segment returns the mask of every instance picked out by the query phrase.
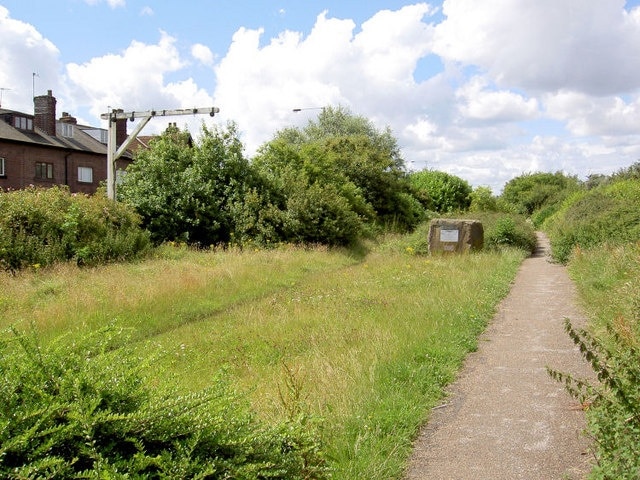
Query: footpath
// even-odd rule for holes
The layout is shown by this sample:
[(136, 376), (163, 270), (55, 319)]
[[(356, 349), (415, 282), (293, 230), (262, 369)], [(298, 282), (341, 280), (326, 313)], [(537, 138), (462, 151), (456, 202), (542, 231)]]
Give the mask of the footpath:
[(449, 389), (449, 394), (440, 406), (434, 409), (428, 423), (418, 437), (406, 476), (406, 480), (500, 480), (504, 479), (551, 480), (585, 479), (592, 461), (588, 440), (583, 433), (585, 426), (584, 412), (559, 383), (553, 380), (546, 371), (546, 366), (584, 378), (593, 376), (588, 366), (564, 330), (564, 319), (569, 318), (575, 326), (584, 325), (585, 320), (576, 303), (576, 293), (565, 267), (549, 262), (549, 240), (539, 232), (537, 252), (523, 262), (508, 296), (502, 301), (492, 322), (480, 339), (478, 350), (469, 355), (459, 377)]

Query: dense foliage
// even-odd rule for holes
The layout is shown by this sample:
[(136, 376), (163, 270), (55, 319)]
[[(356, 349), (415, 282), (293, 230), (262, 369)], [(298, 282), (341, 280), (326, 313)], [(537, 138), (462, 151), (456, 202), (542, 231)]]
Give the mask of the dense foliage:
[(143, 361), (119, 346), (124, 340), (119, 330), (108, 328), (81, 339), (63, 337), (48, 346), (39, 345), (36, 336), (15, 332), (13, 338), (5, 335), (0, 341), (0, 476), (7, 479), (44, 478), (117, 478), (304, 479), (325, 478), (325, 468), (318, 447), (302, 417), (280, 426), (265, 428), (251, 415), (244, 401), (231, 391), (222, 378), (213, 379), (213, 385), (200, 393), (184, 394), (155, 385), (149, 360)]
[(120, 199), (134, 206), (141, 215), (155, 242), (176, 240), (202, 246), (237, 244), (318, 243), (332, 245), (349, 245), (383, 227), (404, 231), (412, 228), (424, 218), (424, 209), (412, 194), (397, 143), (389, 130), (379, 131), (365, 118), (353, 115), (343, 108), (324, 108), (316, 121), (312, 121), (304, 128), (288, 128), (276, 133), (274, 138), (261, 147), (253, 161), (245, 160), (235, 124), (209, 130), (203, 127), (202, 138), (194, 143), (188, 133), (170, 129), (151, 143), (151, 149), (140, 152), (120, 188)]
[(594, 189), (577, 193), (566, 200), (556, 214), (548, 219), (544, 228), (549, 232), (554, 258), (562, 262), (567, 262), (574, 248), (591, 248), (605, 243), (612, 244), (621, 244), (627, 242), (634, 242), (640, 239), (640, 180), (624, 180), (606, 184)]
[(582, 187), (577, 177), (568, 176), (559, 171), (555, 173), (535, 173), (525, 174), (515, 178), (506, 183), (502, 193), (501, 198), (505, 203), (513, 205), (519, 213), (529, 216), (536, 214), (533, 218), (535, 226), (540, 226), (546, 217), (553, 213), (565, 198)]
[(104, 195), (98, 194), (92, 197), (70, 193), (66, 188), (55, 187), (48, 189), (34, 188), (0, 193), (0, 269), (14, 271), (27, 266), (44, 266), (63, 261), (74, 260), (81, 265), (91, 265), (111, 261), (135, 258), (145, 252), (149, 245), (148, 234), (141, 229), (139, 216), (129, 207), (109, 201)]
[(225, 127), (214, 127), (210, 129), (203, 125), (199, 142), (193, 145), (189, 134), (172, 127), (152, 141), (149, 148), (139, 152), (134, 163), (128, 167), (127, 173), (119, 190), (119, 199), (133, 206), (142, 217), (144, 227), (148, 229), (154, 242), (171, 241), (184, 241), (192, 244), (205, 246), (227, 243), (233, 230), (234, 221), (232, 212), (234, 204), (241, 201), (248, 186), (249, 165), (243, 154), (243, 149), (235, 124), (229, 124)]
[[(268, 186), (270, 203), (280, 211), (291, 229), (287, 232), (294, 240), (307, 241), (309, 234), (322, 237), (326, 228), (327, 243), (348, 243), (358, 236), (363, 236), (375, 226), (392, 226), (404, 230), (414, 227), (423, 217), (424, 212), (418, 201), (412, 196), (397, 143), (389, 130), (379, 131), (366, 118), (353, 115), (343, 108), (325, 108), (315, 121), (310, 121), (305, 128), (288, 128), (277, 133), (273, 140), (263, 146), (253, 161), (257, 174)], [(312, 206), (319, 201), (318, 208)]]
[(427, 209), (442, 213), (467, 210), (471, 204), (472, 187), (464, 180), (454, 175), (439, 171), (429, 170), (424, 170), (410, 174), (410, 181), (416, 195)]

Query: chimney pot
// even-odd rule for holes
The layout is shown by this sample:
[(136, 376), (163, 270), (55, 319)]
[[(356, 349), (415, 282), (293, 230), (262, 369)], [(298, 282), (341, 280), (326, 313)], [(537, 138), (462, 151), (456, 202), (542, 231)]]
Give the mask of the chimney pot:
[(34, 97), (34, 126), (40, 129), (48, 135), (52, 136), (56, 136), (56, 98), (52, 95), (52, 91), (48, 90), (47, 95)]

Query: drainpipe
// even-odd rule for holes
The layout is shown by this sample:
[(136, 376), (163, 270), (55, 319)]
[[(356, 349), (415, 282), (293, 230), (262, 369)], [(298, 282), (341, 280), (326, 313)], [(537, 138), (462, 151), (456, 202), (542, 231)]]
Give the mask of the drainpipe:
[(68, 182), (68, 160), (72, 153), (67, 153), (64, 158), (64, 183), (65, 185), (70, 187), (69, 183)]

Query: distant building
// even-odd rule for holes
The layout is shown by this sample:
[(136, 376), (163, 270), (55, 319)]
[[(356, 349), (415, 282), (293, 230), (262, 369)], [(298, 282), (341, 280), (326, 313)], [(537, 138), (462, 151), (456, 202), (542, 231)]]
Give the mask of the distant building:
[[(107, 130), (103, 128), (79, 125), (74, 117), (63, 111), (61, 118), (56, 119), (56, 100), (50, 89), (46, 95), (34, 97), (34, 115), (0, 108), (0, 190), (21, 189), (31, 185), (40, 186), (67, 185), (71, 192), (94, 193), (101, 182), (107, 179)], [(117, 145), (123, 144), (127, 137), (127, 119), (117, 121), (116, 129)], [(132, 162), (132, 154), (126, 153), (117, 162), (116, 169), (123, 171)]]

